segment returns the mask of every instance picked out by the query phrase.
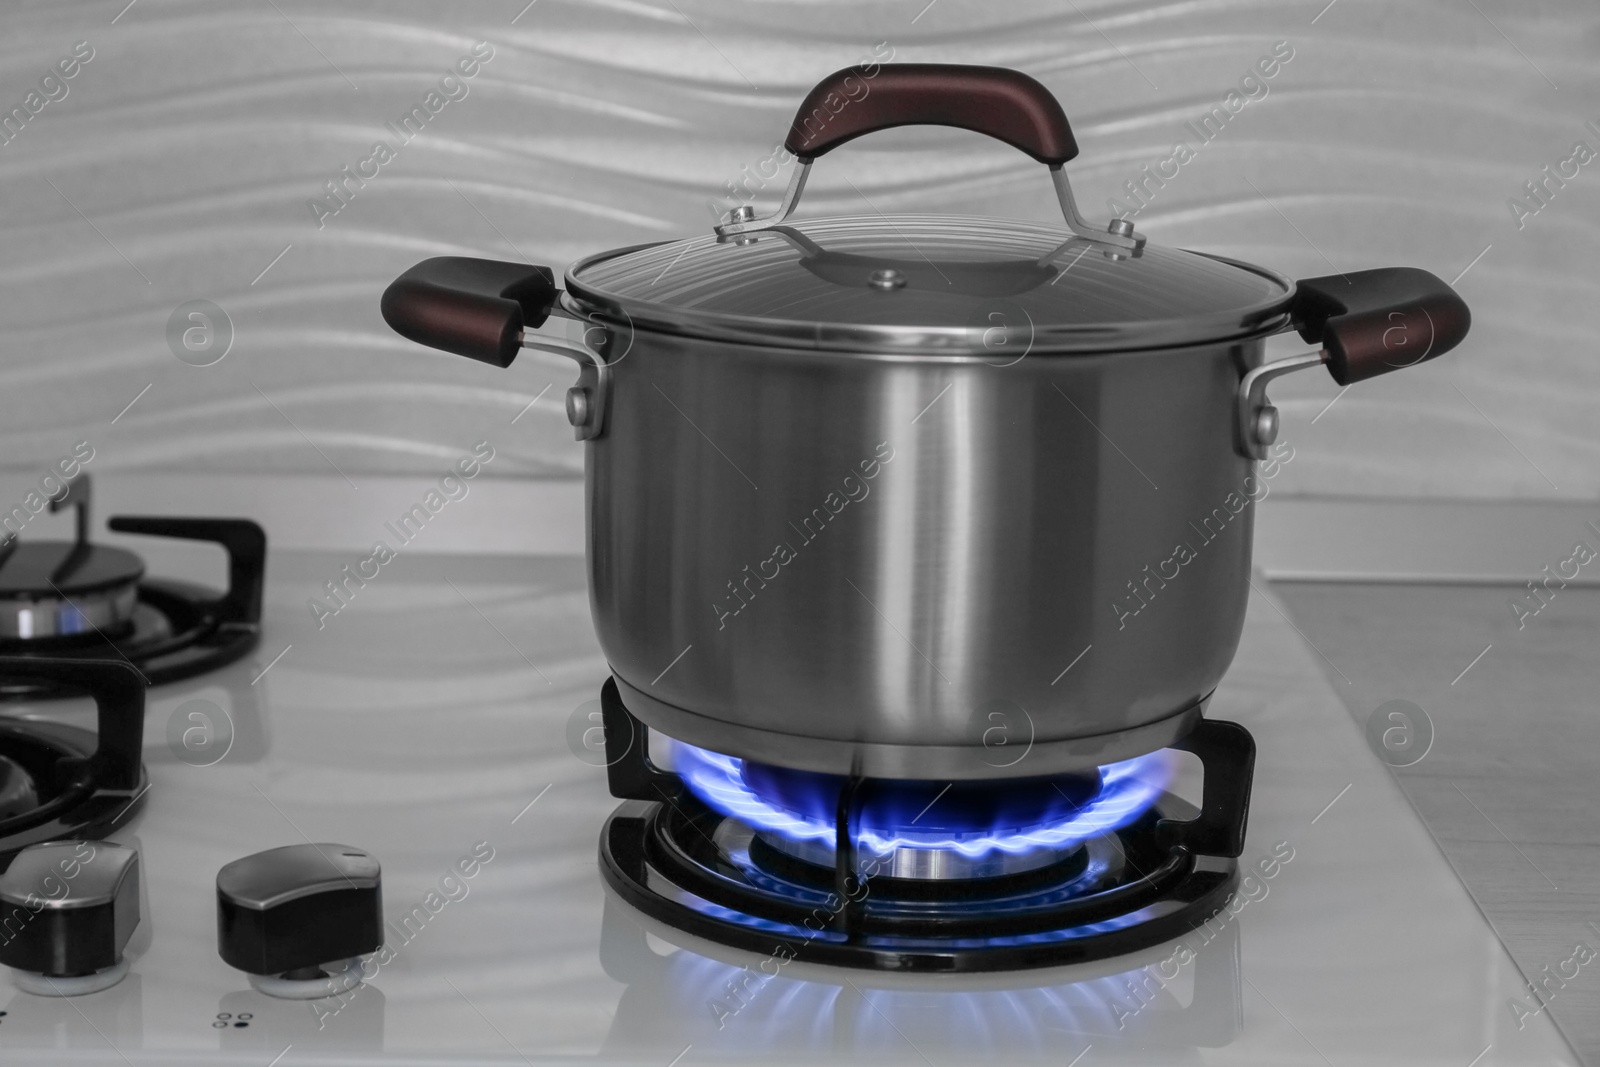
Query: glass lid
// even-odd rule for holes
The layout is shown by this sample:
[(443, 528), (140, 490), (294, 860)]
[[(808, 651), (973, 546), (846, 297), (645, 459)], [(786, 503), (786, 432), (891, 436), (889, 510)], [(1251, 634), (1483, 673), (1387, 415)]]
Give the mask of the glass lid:
[(1218, 341), (1267, 332), (1280, 326), (1294, 282), (1272, 271), (1224, 258), (1148, 244), (1129, 249), (1022, 220), (934, 215), (875, 216), (794, 220), (747, 234), (705, 236), (599, 254), (575, 264), (566, 277), (573, 311), (626, 320), (635, 327), (720, 340), (865, 353), (988, 355), (1001, 345), (1009, 352), (1100, 352)]

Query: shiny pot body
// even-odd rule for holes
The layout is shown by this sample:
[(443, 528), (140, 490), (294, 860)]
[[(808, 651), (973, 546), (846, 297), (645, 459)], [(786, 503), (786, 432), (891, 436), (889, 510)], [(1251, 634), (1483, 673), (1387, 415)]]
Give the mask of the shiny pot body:
[[(566, 272), (564, 294), (548, 267), (456, 257), (429, 258), (397, 278), (382, 297), (383, 316), (403, 337), (504, 368), (527, 346), (575, 358), (583, 369), (566, 407), (578, 439), (587, 442), (588, 549), (594, 621), (624, 702), (641, 721), (674, 739), (786, 767), (880, 778), (971, 779), (1073, 772), (1167, 747), (1192, 729), (1235, 652), (1247, 603), (1253, 509), (1285, 455), (1266, 385), (1281, 374), (1320, 365), (1342, 386), (1436, 358), (1466, 337), (1471, 313), (1450, 286), (1420, 268), (1381, 268), (1292, 281), (1263, 267), (1150, 243), (1128, 217), (1092, 224), (1079, 213), (1064, 166), (1079, 150), (1060, 103), (1034, 78), (997, 67), (874, 63), (830, 74), (802, 102), (784, 145), (796, 161), (775, 212), (737, 206), (708, 234), (592, 255)], [(792, 219), (815, 159), (865, 133), (913, 125), (953, 126), (996, 137), (1047, 167), (1067, 231), (1006, 219), (911, 215)], [(1264, 337), (1291, 328), (1316, 350), (1261, 365)], [(535, 332), (556, 312), (578, 329), (567, 345)]]
[(1236, 396), (1242, 374), (1262, 361), (1260, 338), (1106, 355), (938, 358), (761, 347), (639, 331), (611, 370), (604, 433), (587, 444), (588, 560), (595, 629), (630, 710), (656, 731), (712, 750), (804, 769), (900, 778), (982, 778), (1058, 773), (1126, 758), (1163, 747), (1189, 730), (1234, 656), (1246, 609), (1254, 503), (1269, 485), (1235, 446)]

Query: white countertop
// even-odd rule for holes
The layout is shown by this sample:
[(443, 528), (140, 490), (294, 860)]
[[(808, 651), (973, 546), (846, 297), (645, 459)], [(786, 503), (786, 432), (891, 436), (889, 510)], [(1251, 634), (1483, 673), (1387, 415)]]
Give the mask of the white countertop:
[[(1576, 1062), (1545, 1013), (1517, 1020), (1507, 1003), (1523, 993), (1520, 975), (1277, 606), (1254, 595), (1238, 660), (1211, 705), (1211, 715), (1246, 724), (1260, 746), (1245, 861), (1253, 864), (1283, 841), (1294, 854), (1169, 983), (1160, 978), (1172, 945), (1100, 964), (986, 976), (903, 977), (790, 965), (719, 1023), (713, 1003), (754, 957), (698, 944), (642, 920), (603, 889), (595, 857), (600, 825), (614, 806), (600, 769), (578, 760), (566, 743), (567, 720), (596, 697), (607, 672), (590, 627), (581, 560), (403, 556), (319, 632), (305, 602), (344, 557), (279, 551), (270, 563), (265, 636), (257, 655), (214, 676), (152, 691), (145, 734), (152, 785), (144, 812), (116, 838), (143, 850), (146, 916), (130, 947), (132, 975), (111, 991), (63, 1002), (0, 992), (0, 1059), (9, 1062), (229, 1063), (486, 1062), (942, 1062), (1043, 1059), (1056, 1064), (1100, 1062), (1538, 1064)], [(421, 902), (450, 864), (487, 842), (493, 853), (461, 899), (443, 906), (344, 1010), (322, 1019), (306, 1004), (269, 1000), (217, 957), (213, 879), (222, 864), (254, 851), (312, 839), (368, 848), (383, 863), (385, 914), (394, 920)], [(215, 766), (186, 766), (168, 747), (168, 728), (203, 699), (225, 710), (235, 725), (233, 748)], [(87, 717), (81, 703), (14, 708), (9, 712)], [(1146, 1007), (1128, 991), (1143, 967)]]

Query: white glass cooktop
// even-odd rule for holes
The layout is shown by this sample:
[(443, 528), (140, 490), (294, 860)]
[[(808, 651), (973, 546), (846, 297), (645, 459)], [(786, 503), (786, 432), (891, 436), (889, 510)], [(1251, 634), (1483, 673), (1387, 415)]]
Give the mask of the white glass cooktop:
[[(96, 1064), (617, 1063), (955, 1063), (1031, 1061), (1086, 1067), (1104, 1063), (1435, 1064), (1453, 1067), (1577, 1062), (1546, 1015), (1513, 1012), (1527, 998), (1521, 977), (1293, 631), (1265, 601), (1253, 595), (1242, 646), (1209, 714), (1245, 724), (1259, 745), (1246, 856), (1257, 876), (1210, 929), (1140, 954), (1091, 965), (980, 976), (895, 977), (771, 961), (707, 945), (644, 921), (604, 889), (595, 860), (601, 823), (617, 804), (579, 741), (607, 670), (591, 633), (581, 559), (398, 558), (319, 628), (305, 602), (350, 559), (281, 552), (270, 559), (265, 636), (257, 655), (216, 675), (151, 691), (145, 750), (152, 784), (143, 813), (114, 837), (143, 853), (143, 921), (130, 945), (131, 975), (112, 990), (68, 1000), (39, 999), (0, 982), (0, 1063)], [(216, 954), (215, 872), (244, 854), (309, 840), (354, 844), (379, 858), (393, 960), (346, 1002), (279, 1002), (256, 992)], [(91, 721), (82, 701), (9, 707), (0, 713)], [(463, 857), (478, 860), (472, 878), (445, 878)]]

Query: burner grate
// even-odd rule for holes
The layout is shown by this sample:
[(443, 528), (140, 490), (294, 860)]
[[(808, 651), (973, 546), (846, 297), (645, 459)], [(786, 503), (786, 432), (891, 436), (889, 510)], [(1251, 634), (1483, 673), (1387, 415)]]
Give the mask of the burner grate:
[[(611, 888), (642, 912), (693, 935), (754, 952), (771, 953), (780, 947), (803, 961), (896, 971), (984, 971), (1064, 964), (1124, 953), (1164, 941), (1200, 924), (1224, 905), (1239, 880), (1234, 861), (1198, 858), (1178, 847), (1161, 854), (1153, 848), (1152, 825), (1159, 815), (1086, 843), (1070, 860), (997, 891), (992, 880), (935, 883), (868, 877), (842, 899), (828, 881), (767, 868), (750, 851), (712, 852), (705, 843), (717, 837), (734, 842), (751, 831), (685, 797), (677, 802), (629, 802), (610, 817), (601, 838), (602, 871)], [(936, 885), (944, 892), (935, 897), (908, 890), (907, 881), (919, 887)]]
[(4, 766), (5, 804), (0, 810), (0, 869), (4, 869), (16, 853), (29, 845), (56, 840), (95, 839), (108, 835), (136, 811), (148, 786), (148, 776), (141, 762), (145, 685), (133, 668), (122, 661), (96, 660), (71, 661), (39, 658), (0, 658), (0, 676), (28, 681), (46, 688), (71, 682), (86, 689), (97, 703), (97, 730), (93, 732), (60, 723), (25, 720), (0, 720), (0, 766)]
[(827, 849), (832, 867), (774, 845), (769, 828), (750, 824), (737, 809), (716, 810), (680, 777), (657, 768), (648, 758), (645, 729), (622, 704), (613, 681), (602, 692), (612, 793), (629, 801), (610, 817), (601, 836), (601, 868), (609, 885), (638, 910), (694, 935), (755, 952), (782, 951), (813, 962), (898, 971), (979, 971), (1052, 965), (1116, 955), (1164, 941), (1202, 923), (1225, 903), (1237, 885), (1254, 752), (1249, 734), (1236, 724), (1205, 720), (1176, 746), (1199, 755), (1206, 771), (1201, 808), (1163, 791), (1131, 818), (1075, 838), (1052, 862), (1021, 872), (979, 877), (905, 878), (861, 846), (863, 817), (874, 784), (858, 778), (840, 780), (832, 839), (846, 846)]
[[(246, 655), (258, 644), (267, 540), (261, 527), (250, 520), (173, 517), (120, 516), (111, 518), (107, 526), (117, 532), (215, 542), (228, 555), (229, 585), (223, 593), (194, 584), (157, 578), (137, 581), (137, 595), (124, 621), (115, 628), (91, 627), (85, 632), (36, 637), (0, 636), (0, 655), (22, 659), (83, 661), (118, 657), (135, 667), (147, 684), (162, 684), (220, 668)], [(53, 682), (0, 673), (0, 700), (52, 698), (80, 694), (84, 689), (64, 679)]]

